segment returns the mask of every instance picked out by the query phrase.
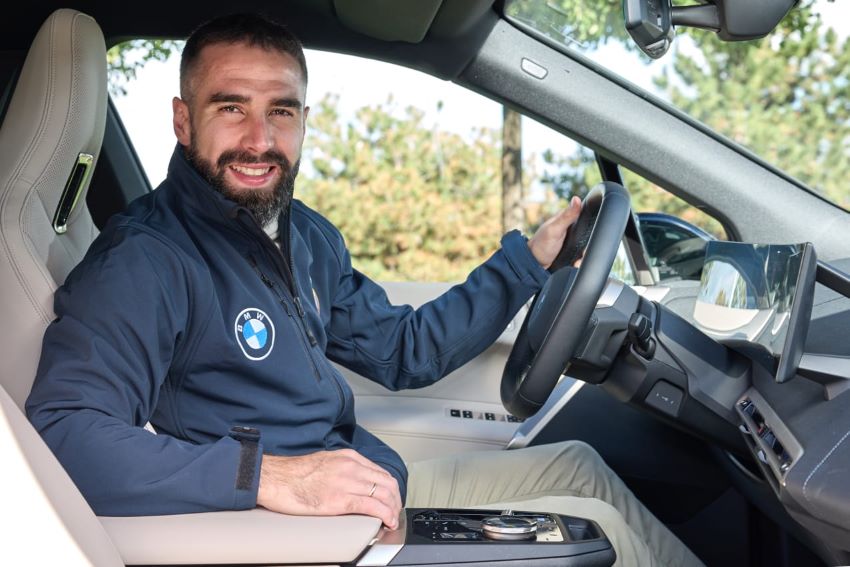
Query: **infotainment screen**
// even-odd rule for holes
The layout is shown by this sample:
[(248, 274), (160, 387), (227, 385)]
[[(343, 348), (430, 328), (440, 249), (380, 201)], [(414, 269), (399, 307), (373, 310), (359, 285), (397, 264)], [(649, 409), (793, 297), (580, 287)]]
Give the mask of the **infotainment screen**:
[(723, 342), (741, 341), (761, 346), (776, 364), (775, 377), (781, 383), (794, 376), (800, 361), (811, 314), (816, 262), (816, 256), (812, 244), (765, 245), (718, 241), (712, 241), (707, 244), (700, 288), (694, 310), (694, 318), (701, 330)]

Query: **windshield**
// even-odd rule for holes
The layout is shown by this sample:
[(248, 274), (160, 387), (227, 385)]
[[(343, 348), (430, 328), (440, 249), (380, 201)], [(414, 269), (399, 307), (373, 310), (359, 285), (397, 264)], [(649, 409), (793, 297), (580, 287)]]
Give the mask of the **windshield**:
[(846, 39), (850, 31), (850, 2), (833, 2), (826, 0), (802, 0), (767, 38), (755, 41), (730, 43), (719, 41), (714, 33), (678, 27), (671, 49), (661, 60), (653, 61), (633, 44), (625, 31), (621, 0), (507, 0), (505, 13), (508, 18), (530, 27), (572, 51), (576, 51), (681, 110), (785, 171), (839, 206), (850, 209), (850, 44)]

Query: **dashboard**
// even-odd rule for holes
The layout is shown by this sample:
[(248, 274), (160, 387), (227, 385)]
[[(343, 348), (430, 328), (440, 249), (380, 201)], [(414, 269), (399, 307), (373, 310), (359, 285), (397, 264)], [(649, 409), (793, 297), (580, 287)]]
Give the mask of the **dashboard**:
[[(598, 304), (588, 328), (588, 337), (570, 365), (570, 375), (599, 385), (618, 399), (653, 413), (656, 417), (718, 446), (767, 484), (788, 515), (806, 530), (835, 564), (850, 563), (850, 393), (850, 275), (850, 259), (827, 264), (816, 260), (810, 244), (784, 250), (779, 255), (801, 269), (789, 277), (769, 268), (766, 262), (745, 277), (748, 286), (775, 292), (761, 296), (741, 290), (741, 278), (725, 276), (738, 292), (738, 303), (752, 311), (732, 325), (735, 314), (716, 307), (735, 303), (713, 297), (709, 319), (725, 329), (706, 329), (705, 305), (700, 313), (699, 301), (707, 299), (705, 275), (699, 290), (692, 284), (685, 293), (670, 293), (671, 301), (654, 301), (627, 286), (609, 284), (608, 292), (616, 287), (616, 299)], [(752, 273), (767, 274), (767, 282), (754, 282)], [(740, 245), (751, 249), (742, 253), (753, 259), (753, 246)], [(650, 289), (658, 300), (660, 285)]]

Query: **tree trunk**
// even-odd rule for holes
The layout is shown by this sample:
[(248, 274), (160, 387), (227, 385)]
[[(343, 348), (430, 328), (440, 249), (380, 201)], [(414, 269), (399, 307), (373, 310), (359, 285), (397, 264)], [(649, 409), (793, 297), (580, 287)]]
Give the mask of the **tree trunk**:
[(523, 204), (521, 134), (521, 115), (507, 107), (503, 107), (502, 152), (502, 164), (501, 168), (502, 186), (502, 231), (506, 232), (513, 229), (525, 230), (525, 217)]

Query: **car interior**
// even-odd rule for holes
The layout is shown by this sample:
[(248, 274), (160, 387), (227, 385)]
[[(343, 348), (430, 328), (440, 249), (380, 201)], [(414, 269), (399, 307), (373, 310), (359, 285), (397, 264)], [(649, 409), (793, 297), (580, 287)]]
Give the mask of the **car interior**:
[[(850, 215), (764, 160), (578, 53), (562, 47), (506, 13), (511, 0), (288, 0), (245, 0), (237, 9), (266, 14), (287, 24), (308, 48), (391, 62), (456, 83), (555, 129), (594, 151), (604, 181), (590, 192), (549, 284), (488, 350), (438, 383), (419, 390), (393, 392), (342, 368), (355, 393), (358, 421), (410, 461), (475, 450), (509, 450), (572, 439), (589, 442), (646, 506), (708, 565), (838, 565), (850, 563), (850, 342)], [(21, 411), (36, 373), (44, 330), (54, 317), (51, 298), (110, 216), (153, 189), (107, 89), (107, 48), (131, 38), (185, 38), (202, 21), (233, 12), (233, 4), (213, 0), (201, 4), (152, 1), (133, 5), (97, 0), (79, 0), (71, 8), (50, 1), (24, 6), (0, 24), (0, 245), (0, 314), (6, 322), (0, 347), (0, 476), (3, 488), (1, 564), (76, 565), (612, 565), (616, 551), (596, 529), (552, 517), (534, 521), (563, 535), (556, 541), (439, 542), (415, 531), (440, 511), (407, 510), (399, 531), (383, 530), (378, 519), (362, 516), (294, 517), (261, 509), (150, 517), (97, 517)], [(667, 254), (687, 254), (689, 272), (703, 278), (659, 283), (617, 168), (627, 168), (719, 219), (730, 242), (695, 233)], [(665, 13), (670, 22), (717, 30), (729, 39), (764, 36), (793, 6), (793, 0), (763, 14), (757, 27), (734, 27), (741, 2), (716, 0), (699, 14)], [(645, 2), (626, 2), (625, 23), (643, 51), (660, 56), (672, 40), (671, 25), (638, 34)], [(382, 283), (392, 301), (418, 306), (448, 289), (450, 283)], [(628, 251), (637, 282), (630, 286), (608, 277), (621, 242)], [(569, 267), (583, 250), (581, 268)]]

